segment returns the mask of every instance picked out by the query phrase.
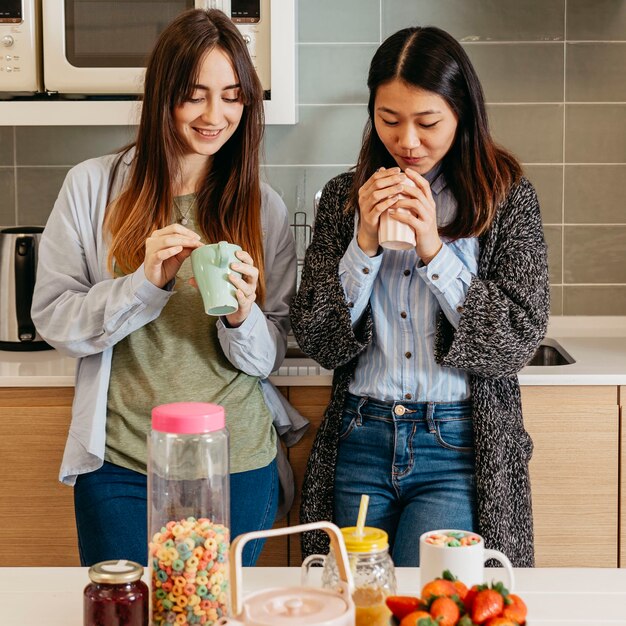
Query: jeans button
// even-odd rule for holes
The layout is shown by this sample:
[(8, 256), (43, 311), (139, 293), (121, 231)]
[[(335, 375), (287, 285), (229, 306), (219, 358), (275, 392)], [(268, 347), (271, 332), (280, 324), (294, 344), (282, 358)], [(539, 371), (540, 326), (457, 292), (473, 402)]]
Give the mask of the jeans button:
[(400, 416), (404, 415), (406, 411), (406, 409), (403, 405), (399, 404), (394, 407), (394, 411), (395, 415)]

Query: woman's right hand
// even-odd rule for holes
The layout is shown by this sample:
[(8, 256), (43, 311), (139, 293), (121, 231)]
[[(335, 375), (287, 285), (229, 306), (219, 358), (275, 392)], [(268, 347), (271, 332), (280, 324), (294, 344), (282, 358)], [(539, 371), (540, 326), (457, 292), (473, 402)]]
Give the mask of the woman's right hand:
[(399, 194), (403, 191), (402, 183), (407, 179), (399, 167), (395, 167), (387, 169), (381, 167), (373, 174), (359, 190), (359, 226), (357, 234), (357, 241), (360, 248), (369, 256), (375, 256), (378, 252), (379, 243), (378, 234), (379, 222), (381, 214), (396, 203)]
[(179, 224), (172, 224), (161, 229), (153, 231), (145, 243), (144, 273), (147, 279), (157, 287), (162, 288), (175, 277), (184, 260), (188, 257), (194, 249), (203, 245), (200, 240), (200, 236), (193, 231)]

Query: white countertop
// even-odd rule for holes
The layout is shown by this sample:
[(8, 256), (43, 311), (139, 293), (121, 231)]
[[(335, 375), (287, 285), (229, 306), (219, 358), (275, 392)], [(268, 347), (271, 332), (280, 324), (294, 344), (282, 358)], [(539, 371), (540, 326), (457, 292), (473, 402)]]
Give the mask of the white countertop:
[[(524, 368), (519, 375), (521, 385), (626, 385), (626, 317), (559, 317), (551, 319), (548, 337), (558, 342), (567, 353), (575, 359), (575, 363), (558, 366), (537, 366)], [(53, 349), (39, 352), (18, 352), (0, 351), (0, 387), (69, 387), (74, 385), (75, 360), (61, 355)], [(276, 385), (295, 386), (331, 385), (332, 373), (321, 368), (309, 359), (286, 359), (283, 365), (271, 379)]]
[[(626, 569), (591, 569), (515, 569), (516, 591), (528, 605), (527, 626), (626, 626)], [(0, 568), (0, 601), (3, 606), (0, 621), (3, 626), (30, 626), (34, 624), (49, 626), (83, 626), (82, 605), (82, 591), (88, 583), (87, 568), (17, 568)], [(243, 568), (244, 595), (274, 587), (297, 585), (300, 578), (299, 568), (259, 568)], [(419, 568), (397, 568), (398, 594), (416, 595), (420, 589)], [(486, 580), (499, 579), (498, 570), (486, 569)]]

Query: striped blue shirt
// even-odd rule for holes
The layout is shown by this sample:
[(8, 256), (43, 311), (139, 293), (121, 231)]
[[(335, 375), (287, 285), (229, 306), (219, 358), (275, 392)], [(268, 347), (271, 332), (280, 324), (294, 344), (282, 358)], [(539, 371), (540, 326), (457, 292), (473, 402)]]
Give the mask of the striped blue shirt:
[[(370, 301), (374, 323), (374, 340), (361, 355), (349, 389), (352, 394), (386, 401), (409, 400), (413, 402), (447, 402), (464, 400), (470, 396), (468, 374), (463, 370), (441, 367), (435, 362), (434, 353), (437, 315), (441, 309), (453, 326), (458, 326), (464, 300), (472, 278), (477, 272), (479, 247), (477, 238), (466, 238), (451, 242), (443, 239), (443, 247), (427, 266), (421, 265), (415, 250), (386, 250), (371, 259), (360, 249), (356, 240), (357, 218), (355, 235), (339, 265), (339, 273), (347, 301), (352, 304), (351, 311), (352, 323), (356, 324)], [(427, 174), (436, 204), (438, 225), (449, 223), (456, 215), (457, 203), (437, 167)]]

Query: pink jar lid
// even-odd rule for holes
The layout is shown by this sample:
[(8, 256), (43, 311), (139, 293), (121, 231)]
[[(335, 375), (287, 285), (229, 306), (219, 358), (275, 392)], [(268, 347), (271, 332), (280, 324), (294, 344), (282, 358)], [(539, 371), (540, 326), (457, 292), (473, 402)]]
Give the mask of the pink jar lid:
[(193, 434), (217, 431), (225, 427), (225, 412), (223, 407), (215, 404), (198, 402), (179, 402), (156, 406), (152, 410), (152, 429), (156, 431), (179, 434)]

